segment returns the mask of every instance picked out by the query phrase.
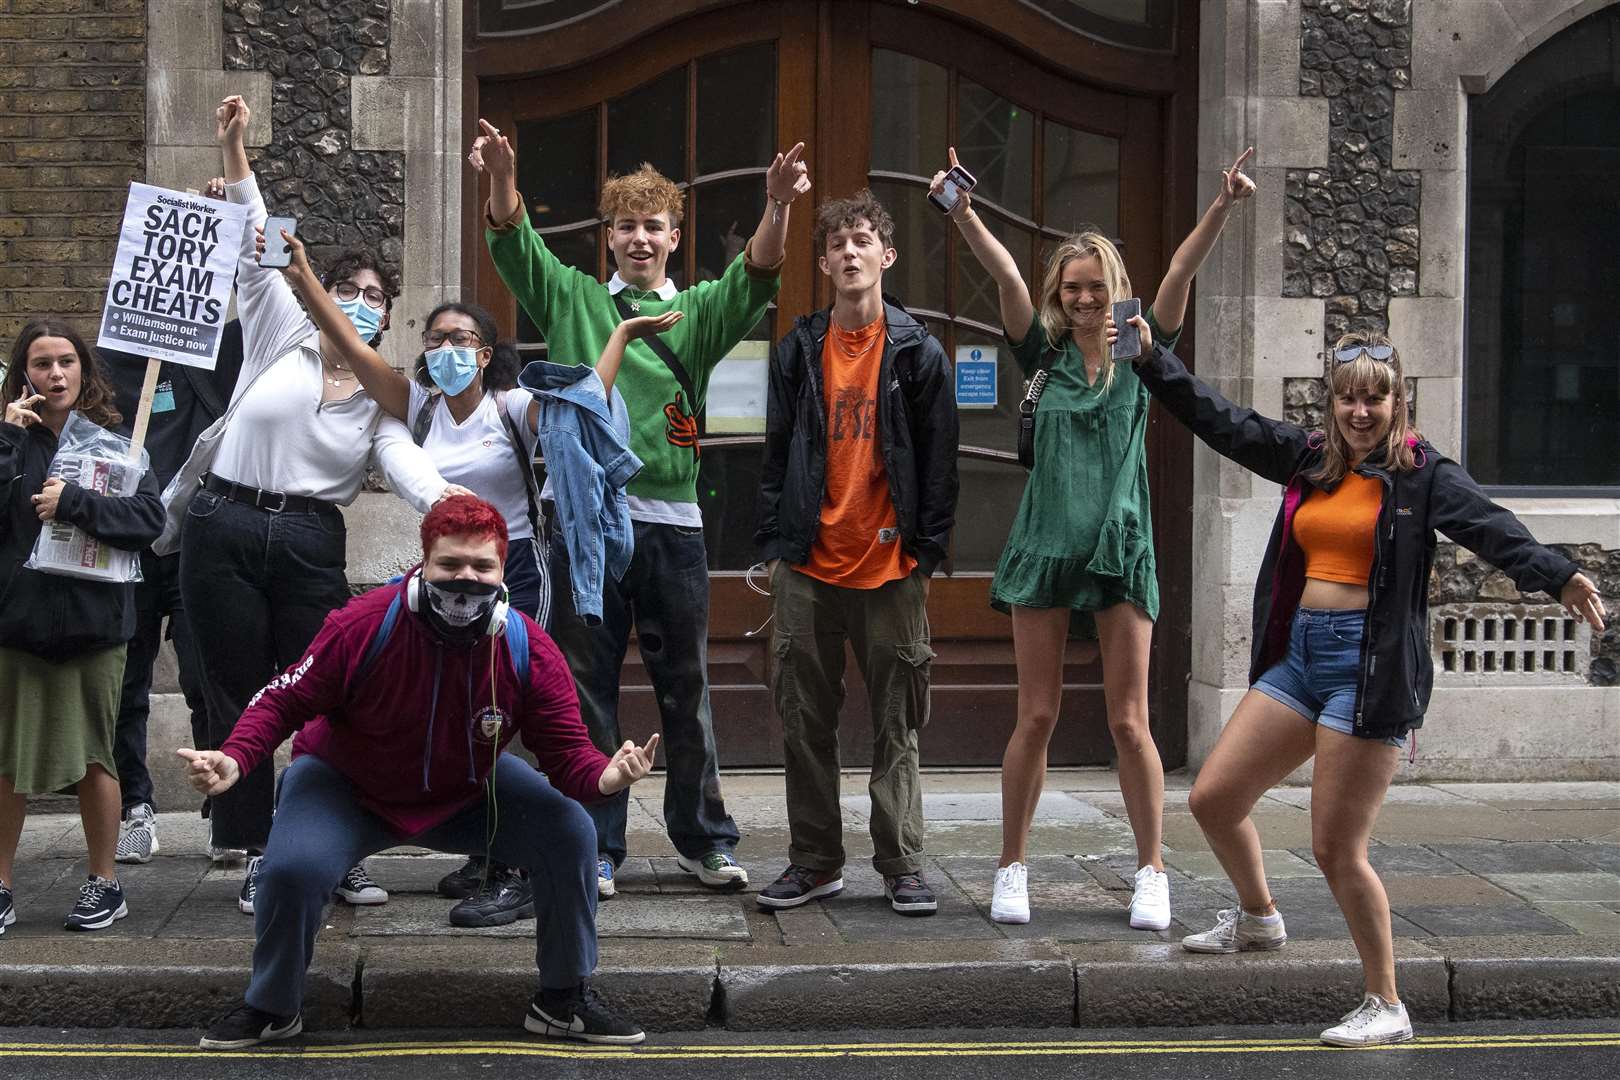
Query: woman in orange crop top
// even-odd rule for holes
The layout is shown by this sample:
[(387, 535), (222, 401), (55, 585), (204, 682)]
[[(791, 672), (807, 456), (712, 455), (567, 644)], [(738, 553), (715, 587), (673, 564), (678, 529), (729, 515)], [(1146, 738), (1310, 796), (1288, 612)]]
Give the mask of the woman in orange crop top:
[(1410, 1039), (1413, 1032), (1395, 986), (1391, 917), (1386, 892), (1366, 857), (1370, 835), (1408, 731), (1421, 725), (1433, 680), (1427, 633), (1427, 588), (1437, 530), (1505, 572), (1523, 592), (1546, 591), (1599, 630), (1606, 612), (1596, 589), (1569, 559), (1540, 545), (1510, 512), (1490, 501), (1463, 469), (1409, 428), (1400, 355), (1382, 334), (1352, 333), (1337, 341), (1326, 377), (1333, 410), (1325, 431), (1311, 432), (1232, 403), (1201, 382), (1162, 346), (1137, 360), (1137, 373), (1152, 394), (1210, 447), (1287, 489), (1256, 586), (1251, 688), (1224, 729), (1190, 792), (1190, 807), (1231, 881), (1240, 903), (1219, 915), (1215, 928), (1183, 939), (1185, 949), (1209, 953), (1276, 949), (1287, 937), (1267, 884), (1258, 833), (1248, 816), (1261, 794), (1313, 757), (1312, 836), (1315, 859), (1343, 912), (1364, 970), (1363, 1002), (1321, 1036), (1330, 1045), (1366, 1046)]

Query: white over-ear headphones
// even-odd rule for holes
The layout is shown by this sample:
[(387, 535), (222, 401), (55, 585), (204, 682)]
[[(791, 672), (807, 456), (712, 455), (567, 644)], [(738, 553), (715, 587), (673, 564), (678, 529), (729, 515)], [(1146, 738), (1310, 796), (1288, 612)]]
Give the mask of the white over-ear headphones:
[[(492, 609), (487, 623), (482, 632), (487, 636), (494, 637), (504, 632), (509, 609), (509, 592), (503, 581), (500, 587), (500, 595)], [(421, 569), (419, 568), (407, 575), (404, 584), (406, 605), (409, 611), (416, 613), (422, 610), (424, 602), (422, 598)]]

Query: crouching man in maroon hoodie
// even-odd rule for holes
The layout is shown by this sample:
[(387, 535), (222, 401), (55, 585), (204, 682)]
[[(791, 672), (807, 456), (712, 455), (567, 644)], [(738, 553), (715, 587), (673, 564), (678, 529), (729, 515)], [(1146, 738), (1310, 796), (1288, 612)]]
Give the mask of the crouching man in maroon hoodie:
[[(650, 770), (659, 735), (640, 748), (627, 741), (610, 760), (594, 747), (580, 717), (574, 682), (558, 649), (538, 625), (521, 615), (528, 655), (514, 659), (500, 595), (508, 533), (499, 510), (469, 495), (440, 502), (421, 522), (424, 561), (400, 583), (360, 596), (329, 616), (304, 657), (255, 696), (219, 751), (181, 749), (193, 786), (211, 796), (225, 791), (297, 731), (257, 885), (252, 977), (243, 1003), (214, 1023), (199, 1045), (207, 1049), (234, 1049), (300, 1034), (302, 990), (325, 905), (346, 871), (366, 856), (403, 842), (463, 855), (479, 854), (528, 871), (536, 903), (539, 986), (523, 1023), (530, 1032), (603, 1043), (639, 1043), (645, 1036), (638, 1025), (614, 1013), (586, 984), (596, 965), (596, 834), (582, 803), (623, 791)], [(536, 756), (540, 771), (502, 750), (515, 735)]]

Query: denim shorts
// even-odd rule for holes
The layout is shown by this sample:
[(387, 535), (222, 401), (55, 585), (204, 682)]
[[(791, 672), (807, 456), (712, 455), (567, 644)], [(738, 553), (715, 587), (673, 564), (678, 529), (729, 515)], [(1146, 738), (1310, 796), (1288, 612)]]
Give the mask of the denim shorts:
[[(1293, 618), (1287, 655), (1263, 674), (1253, 688), (1296, 711), (1307, 720), (1348, 735), (1354, 735), (1354, 712), (1360, 672), (1360, 652), (1367, 612), (1357, 609), (1323, 609), (1299, 608)], [(1405, 746), (1405, 735), (1382, 738), (1386, 745)]]

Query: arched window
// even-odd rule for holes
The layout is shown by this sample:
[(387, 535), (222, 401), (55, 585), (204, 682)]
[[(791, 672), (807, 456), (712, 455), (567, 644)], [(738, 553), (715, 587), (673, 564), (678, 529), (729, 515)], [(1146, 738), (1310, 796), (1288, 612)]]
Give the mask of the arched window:
[(1620, 12), (1610, 7), (1565, 30), (1517, 64), (1490, 91), (1470, 100), (1468, 347), (1465, 368), (1465, 442), (1467, 467), (1482, 484), (1543, 494), (1559, 488), (1589, 494), (1620, 489), (1620, 187)]

